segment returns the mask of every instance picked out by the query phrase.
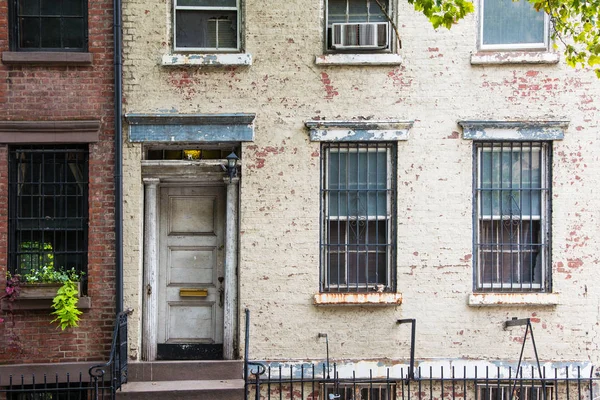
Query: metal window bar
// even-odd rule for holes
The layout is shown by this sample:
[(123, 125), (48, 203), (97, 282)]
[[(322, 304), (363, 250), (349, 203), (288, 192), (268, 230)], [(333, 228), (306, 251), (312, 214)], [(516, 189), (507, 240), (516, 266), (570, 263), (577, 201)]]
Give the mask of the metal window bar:
[[(496, 291), (538, 291), (545, 290), (546, 268), (548, 253), (549, 190), (548, 144), (537, 142), (484, 142), (476, 145), (477, 169), (476, 185), (477, 235), (476, 246), (477, 264), (477, 289)], [(484, 181), (487, 176), (489, 182)]]
[[(76, 146), (58, 146), (24, 147), (10, 147), (9, 167), (9, 271), (14, 274), (23, 274), (43, 266), (52, 266), (56, 269), (69, 270), (73, 268), (79, 272), (87, 272), (88, 200), (88, 153), (86, 147)], [(85, 274), (82, 281), (87, 281)]]
[[(43, 12), (43, 7), (44, 3), (40, 0), (28, 1), (26, 5), (24, 0), (16, 0), (14, 3), (14, 14), (16, 17), (15, 29), (17, 33), (16, 47), (20, 50), (38, 50), (43, 48), (46, 51), (80, 51), (87, 47), (87, 2), (81, 2), (81, 14), (67, 14), (61, 6), (61, 12), (53, 14)], [(60, 43), (58, 47), (52, 47), (44, 46), (42, 42), (44, 35), (44, 23), (56, 19), (59, 21), (59, 39)], [(66, 24), (67, 20), (81, 20), (81, 47), (70, 47), (66, 42), (68, 31)], [(25, 27), (30, 25), (25, 23), (26, 20), (32, 20), (37, 19), (37, 41), (36, 45), (25, 45), (24, 38), (26, 35), (24, 31)], [(63, 4), (59, 1), (52, 4)], [(27, 12), (22, 11), (27, 7)]]
[(394, 290), (394, 273), (391, 262), (394, 258), (395, 212), (394, 200), (396, 195), (395, 164), (395, 145), (390, 143), (325, 143), (322, 150), (322, 197), (321, 208), (322, 212), (321, 259), (321, 291), (349, 291)]

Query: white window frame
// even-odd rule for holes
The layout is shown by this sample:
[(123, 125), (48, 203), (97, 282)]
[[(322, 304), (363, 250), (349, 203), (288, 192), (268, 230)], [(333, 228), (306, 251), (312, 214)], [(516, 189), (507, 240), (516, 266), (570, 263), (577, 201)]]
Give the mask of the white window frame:
[[(339, 49), (334, 49), (329, 47), (329, 40), (331, 24), (329, 21), (329, 4), (328, 0), (324, 0), (325, 4), (324, 11), (325, 15), (324, 24), (324, 53), (390, 53), (394, 51), (395, 47), (395, 34), (391, 22), (387, 20), (388, 26), (388, 48), (384, 49), (347, 49), (343, 50)], [(396, 8), (395, 7), (395, 0), (380, 0), (388, 3), (388, 8), (386, 11), (392, 20), (395, 21)], [(374, 4), (374, 6), (378, 7), (376, 0), (361, 0), (366, 3), (369, 2)], [(346, 0), (348, 10), (348, 2), (353, 0)], [(367, 20), (361, 22), (371, 22)], [(348, 20), (348, 15), (346, 15), (346, 16)], [(355, 23), (361, 23), (360, 21)]]
[[(483, 254), (496, 252), (499, 258), (505, 254), (516, 254), (512, 250), (500, 250), (500, 244), (489, 250), (482, 249), (480, 245), (483, 234), (481, 230), (481, 221), (497, 221), (499, 229), (506, 219), (505, 215), (479, 215), (482, 208), (482, 198), (479, 194), (479, 190), (475, 190), (475, 236), (476, 272), (476, 290), (482, 291), (503, 292), (543, 291), (547, 289), (549, 278), (549, 246), (550, 218), (549, 213), (551, 197), (549, 187), (549, 161), (551, 145), (547, 142), (527, 142), (528, 146), (524, 151), (534, 151), (538, 148), (541, 156), (540, 171), (541, 175), (540, 206), (540, 215), (528, 215), (528, 219), (523, 219), (523, 213), (519, 216), (510, 216), (511, 220), (522, 221), (540, 221), (540, 232), (539, 236), (541, 274), (540, 283), (526, 282), (515, 282), (505, 283), (483, 282), (482, 274), (483, 264)], [(514, 147), (510, 148), (510, 142), (505, 142), (505, 147), (501, 147), (500, 143), (492, 148), (484, 146), (485, 142), (477, 144), (476, 151), (476, 189), (481, 188), (483, 167), (482, 166), (482, 153), (490, 151), (507, 152), (521, 151), (518, 142), (513, 142)], [(520, 237), (517, 243), (521, 243)], [(521, 253), (525, 251), (520, 251), (516, 255)]]
[[(484, 2), (487, 0), (480, 0), (479, 4), (480, 8), (479, 19), (479, 49), (487, 51), (524, 51), (528, 50), (535, 51), (549, 51), (550, 35), (550, 17), (544, 12), (544, 39), (543, 43), (533, 43), (499, 44), (484, 44)], [(523, 2), (527, 0), (519, 0)]]
[[(388, 247), (386, 261), (386, 273), (384, 290), (389, 291), (395, 288), (393, 269), (393, 259), (395, 242), (393, 226), (396, 222), (394, 215), (393, 203), (396, 190), (393, 180), (393, 175), (395, 171), (393, 159), (396, 148), (394, 144), (366, 147), (359, 143), (352, 143), (346, 146), (342, 143), (339, 148), (328, 144), (323, 149), (325, 160), (323, 171), (322, 204), (323, 215), (321, 239), (321, 292), (365, 291), (377, 290), (380, 283), (356, 282), (349, 282), (349, 264), (348, 258), (351, 254), (364, 253), (370, 253), (374, 251), (350, 251), (347, 245), (341, 250), (333, 253), (343, 254), (344, 260), (344, 276), (336, 283), (332, 283), (330, 278), (331, 270), (329, 262), (329, 253), (328, 246), (330, 245), (329, 226), (329, 221), (347, 221), (345, 232), (340, 232), (339, 241), (347, 244), (347, 232), (349, 228), (348, 223), (355, 221), (382, 221), (387, 224), (386, 237), (386, 243)], [(339, 152), (340, 148), (346, 153), (363, 152), (386, 152), (386, 163), (387, 167), (386, 182), (386, 216), (368, 216), (364, 217), (350, 216), (331, 216), (329, 208), (329, 194), (330, 184), (329, 171), (330, 155), (332, 151)]]
[[(173, 7), (173, 47), (174, 51), (185, 52), (191, 52), (195, 51), (202, 52), (239, 52), (241, 48), (241, 13), (240, 0), (236, 0), (236, 7), (197, 6), (178, 6), (178, 0), (174, 0)], [(236, 48), (200, 47), (178, 47), (176, 38), (177, 30), (177, 11), (187, 11), (185, 10), (194, 11), (235, 11), (237, 16), (236, 22), (237, 26), (236, 32), (237, 34), (236, 40), (237, 46)]]

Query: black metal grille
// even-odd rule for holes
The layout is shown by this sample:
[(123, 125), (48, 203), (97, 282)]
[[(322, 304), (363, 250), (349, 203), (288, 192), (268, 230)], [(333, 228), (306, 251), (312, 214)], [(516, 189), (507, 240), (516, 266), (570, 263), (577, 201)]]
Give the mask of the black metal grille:
[(549, 231), (550, 197), (548, 144), (536, 142), (491, 142), (476, 144), (476, 225), (477, 229), (476, 248), (477, 269), (476, 289), (482, 291), (541, 291), (549, 289), (548, 285)]
[(395, 145), (390, 143), (359, 144), (355, 143), (326, 143), (322, 149), (322, 196), (321, 279), (321, 290), (339, 292), (344, 291), (395, 290), (393, 262), (394, 258), (395, 212), (394, 206), (396, 193), (395, 170)]
[(13, 10), (14, 20), (14, 44), (17, 50), (37, 50), (84, 51), (87, 47), (87, 2), (80, 0), (54, 0), (50, 1), (36, 0), (14, 0)]
[(55, 269), (69, 270), (73, 268), (80, 272), (87, 272), (88, 200), (88, 153), (85, 147), (72, 146), (66, 147), (52, 146), (42, 147), (14, 147), (10, 149), (9, 168), (9, 261), (9, 269), (11, 273), (25, 274), (36, 268), (51, 266)]

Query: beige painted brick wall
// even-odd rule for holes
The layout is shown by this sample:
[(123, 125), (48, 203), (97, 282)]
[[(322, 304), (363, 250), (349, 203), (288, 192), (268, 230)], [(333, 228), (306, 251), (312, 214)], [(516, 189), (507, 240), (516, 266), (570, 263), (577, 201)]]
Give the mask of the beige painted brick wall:
[[(251, 309), (251, 357), (262, 359), (318, 359), (324, 357), (324, 342), (316, 336), (321, 331), (329, 334), (331, 356), (340, 359), (402, 359), (408, 356), (409, 328), (395, 325), (398, 318), (418, 319), (417, 358), (518, 359), (523, 329), (502, 330), (502, 322), (513, 317), (532, 317), (540, 356), (547, 360), (599, 360), (597, 325), (600, 295), (597, 290), (599, 235), (597, 190), (600, 173), (597, 139), (599, 114), (593, 99), (600, 95), (600, 84), (589, 71), (573, 70), (563, 65), (471, 66), (470, 53), (476, 51), (477, 21), (472, 15), (451, 29), (434, 31), (425, 19), (401, 0), (398, 9), (403, 61), (402, 66), (316, 66), (313, 59), (322, 52), (322, 1), (293, 0), (284, 2), (245, 1), (245, 48), (255, 59), (250, 67), (161, 67), (161, 55), (170, 53), (170, 1), (125, 1), (124, 8), (126, 113), (256, 113), (254, 142), (243, 145), (240, 225), (240, 310)], [(554, 308), (541, 306), (477, 308), (466, 305), (472, 289), (472, 141), (463, 140), (457, 121), (462, 120), (571, 120), (565, 139), (554, 143), (553, 160), (552, 266), (554, 291), (560, 293), (560, 304)], [(316, 307), (311, 304), (319, 282), (319, 233), (320, 145), (309, 141), (304, 121), (317, 118), (333, 120), (374, 119), (415, 120), (408, 142), (398, 143), (398, 288), (405, 301), (399, 307)], [(135, 349), (140, 346), (141, 245), (143, 209), (139, 145), (125, 146), (125, 304), (136, 309), (132, 331)]]

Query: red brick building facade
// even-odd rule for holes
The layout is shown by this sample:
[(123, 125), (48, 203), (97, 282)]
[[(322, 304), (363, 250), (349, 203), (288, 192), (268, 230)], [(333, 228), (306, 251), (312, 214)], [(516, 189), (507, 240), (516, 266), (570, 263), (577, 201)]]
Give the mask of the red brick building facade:
[[(12, 364), (106, 360), (109, 352), (115, 312), (114, 68), (113, 57), (113, 2), (108, 0), (59, 2), (13, 1), (1, 0), (0, 7), (0, 274), (3, 292), (6, 272), (20, 272), (19, 262), (23, 266), (22, 243), (40, 239), (54, 248), (55, 267), (74, 266), (85, 273), (80, 304), (83, 313), (78, 327), (62, 330), (49, 322), (53, 319), (49, 306), (16, 300), (12, 310), (6, 310), (6, 302), (2, 313), (5, 320), (0, 326), (0, 364)], [(40, 191), (21, 189), (21, 175), (43, 187)], [(81, 208), (76, 209), (68, 196), (79, 196)], [(73, 161), (75, 152), (80, 158), (77, 165)], [(77, 191), (77, 195), (70, 195), (69, 190)], [(71, 189), (66, 188), (71, 178)]]

